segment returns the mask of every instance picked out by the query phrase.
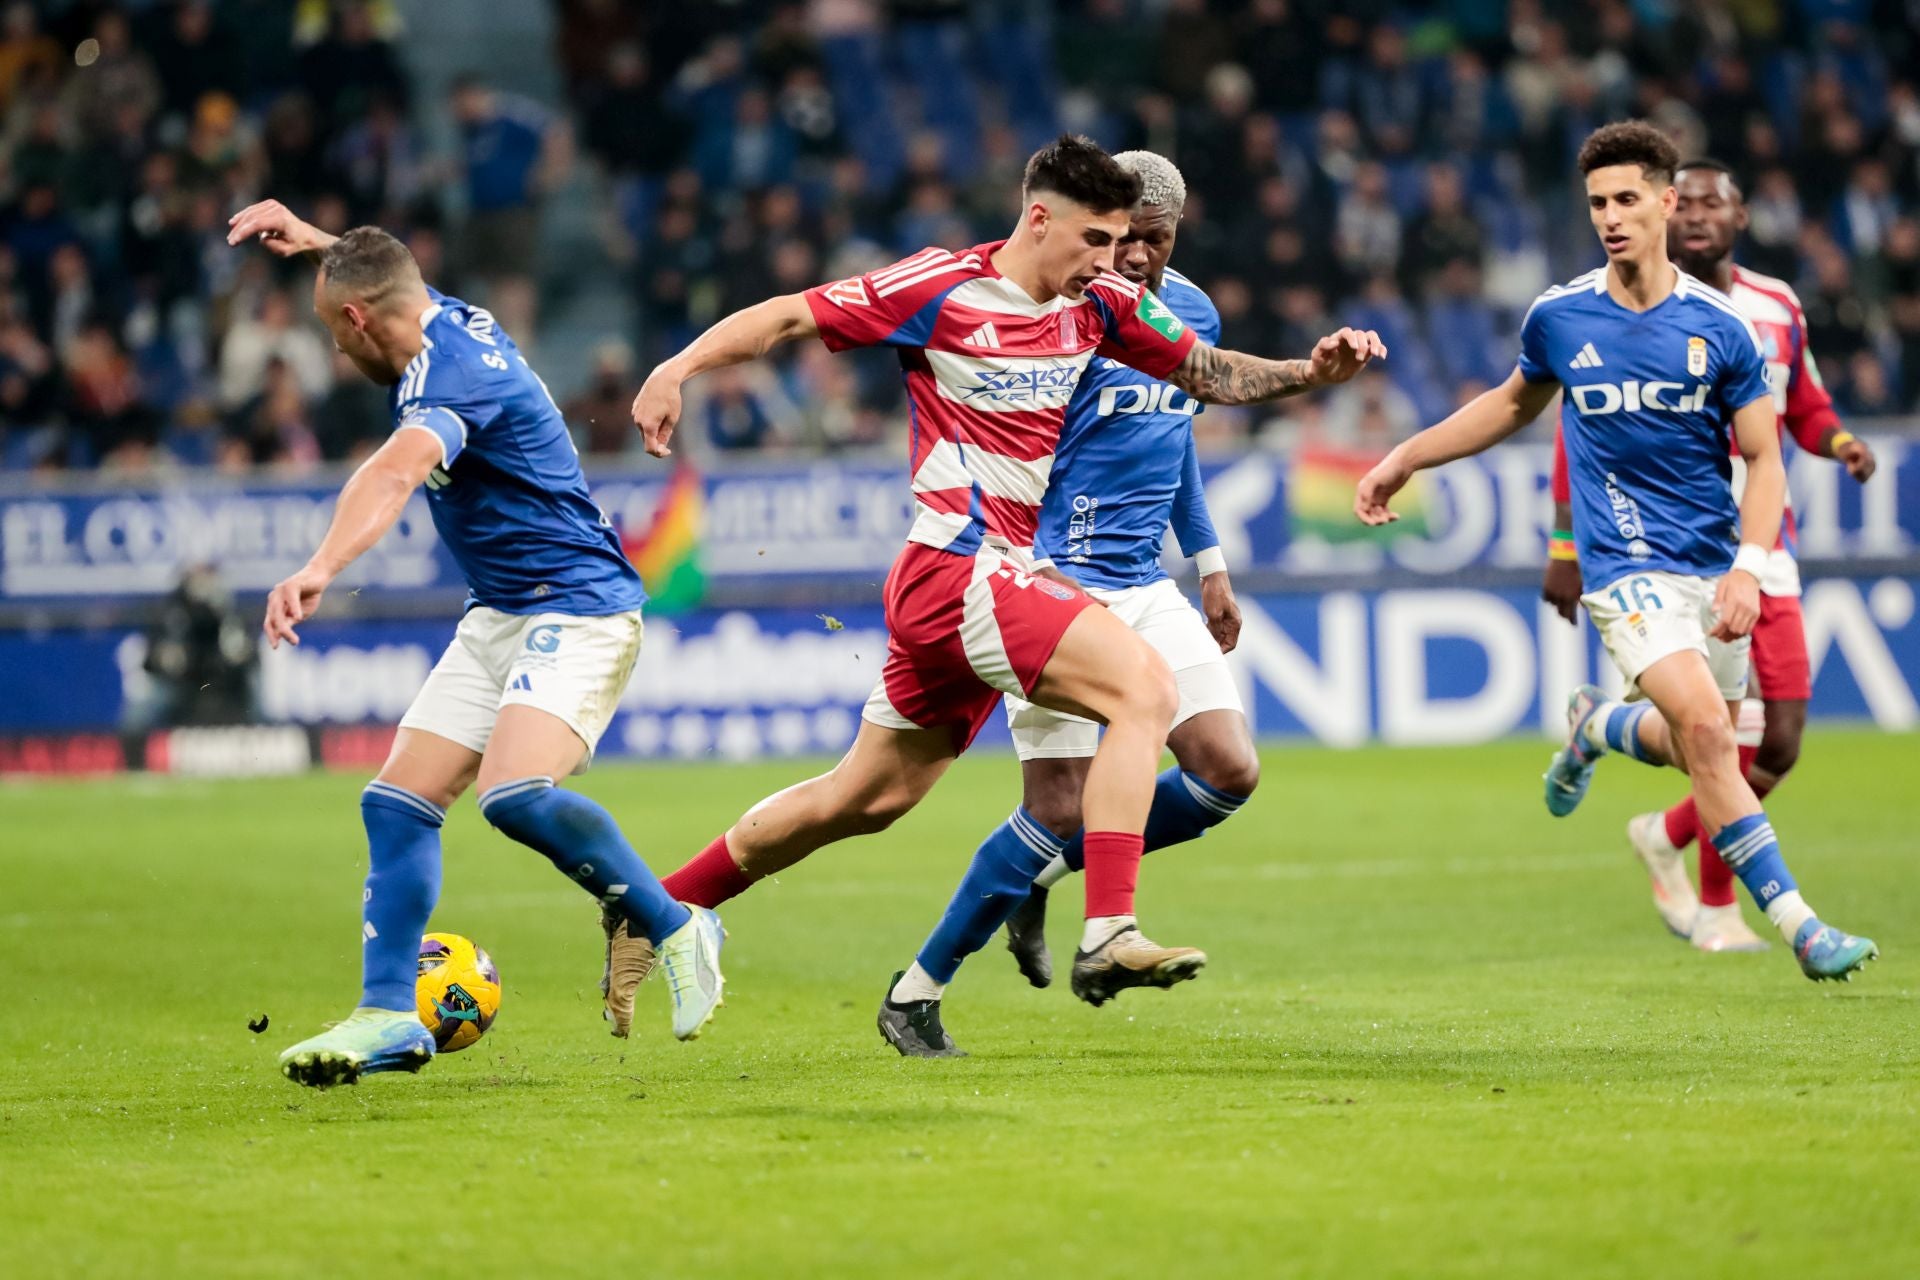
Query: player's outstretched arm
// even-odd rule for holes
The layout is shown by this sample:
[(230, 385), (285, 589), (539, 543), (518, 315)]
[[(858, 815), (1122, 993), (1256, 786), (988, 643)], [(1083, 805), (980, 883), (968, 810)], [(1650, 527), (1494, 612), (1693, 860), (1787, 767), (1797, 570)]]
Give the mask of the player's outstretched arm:
[(1539, 415), (1560, 389), (1556, 382), (1528, 382), (1516, 367), (1505, 382), (1479, 396), (1441, 422), (1400, 443), (1362, 479), (1355, 494), (1355, 515), (1369, 526), (1383, 525), (1398, 518), (1388, 507), (1389, 500), (1409, 481), (1414, 473), (1481, 452), (1508, 437)]
[(284, 639), (298, 645), (296, 625), (316, 613), (324, 592), (341, 571), (372, 547), (398, 519), (412, 493), (444, 459), (440, 440), (428, 430), (400, 429), (354, 473), (340, 493), (328, 531), (321, 544), (304, 567), (274, 587), (269, 596), (263, 628), (271, 648)]
[(1197, 342), (1166, 380), (1205, 404), (1238, 405), (1266, 402), (1349, 380), (1375, 358), (1385, 359), (1387, 350), (1375, 331), (1344, 328), (1319, 340), (1308, 359), (1272, 360)]
[(761, 356), (782, 343), (819, 335), (819, 326), (803, 294), (783, 295), (738, 311), (715, 324), (682, 351), (655, 368), (634, 400), (631, 412), (649, 453), (662, 458), (671, 454), (670, 440), (681, 411), (681, 384), (707, 370), (743, 363)]
[(306, 254), (317, 267), (319, 254), (338, 238), (298, 218), (279, 201), (270, 199), (249, 206), (230, 218), (227, 242), (231, 247), (256, 238), (270, 253), (283, 258)]
[(1764, 395), (1735, 411), (1732, 420), (1734, 439), (1748, 470), (1740, 507), (1742, 541), (1732, 570), (1723, 577), (1716, 592), (1715, 609), (1718, 620), (1713, 633), (1719, 639), (1732, 640), (1749, 634), (1759, 618), (1759, 578), (1784, 515), (1786, 480), (1772, 395)]

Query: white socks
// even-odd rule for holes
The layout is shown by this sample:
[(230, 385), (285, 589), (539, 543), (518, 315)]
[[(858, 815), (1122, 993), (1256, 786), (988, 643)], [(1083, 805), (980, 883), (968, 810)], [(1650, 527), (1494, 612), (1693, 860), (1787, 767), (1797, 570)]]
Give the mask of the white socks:
[(1085, 922), (1080, 948), (1083, 953), (1091, 953), (1124, 928), (1136, 925), (1135, 917), (1129, 914), (1116, 916), (1088, 917)]
[(941, 1000), (945, 986), (932, 979), (916, 960), (895, 984), (889, 996), (890, 1003), (899, 1004)]
[(1766, 906), (1765, 912), (1769, 920), (1777, 927), (1788, 944), (1792, 945), (1801, 926), (1815, 915), (1797, 890), (1789, 890), (1778, 895)]
[(1070, 873), (1070, 869), (1063, 855), (1055, 855), (1035, 877), (1033, 883), (1036, 888), (1049, 889)]

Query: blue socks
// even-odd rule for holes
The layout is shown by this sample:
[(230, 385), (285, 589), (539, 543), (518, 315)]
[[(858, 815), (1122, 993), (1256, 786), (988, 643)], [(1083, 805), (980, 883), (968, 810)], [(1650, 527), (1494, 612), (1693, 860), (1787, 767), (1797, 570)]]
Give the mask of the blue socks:
[(441, 873), (440, 834), (446, 812), (419, 796), (383, 781), (371, 782), (362, 792), (361, 809), (369, 844), (370, 867), (363, 898), (363, 984), (360, 1006), (414, 1013), (420, 943), (439, 893)]
[[(1144, 849), (1148, 852), (1193, 840), (1238, 811), (1248, 799), (1218, 790), (1195, 775), (1173, 766), (1159, 775), (1144, 833)], [(1067, 865), (1073, 871), (1084, 870), (1083, 832), (1074, 834), (1061, 851)]]
[(944, 914), (916, 957), (921, 970), (941, 985), (950, 982), (964, 958), (982, 948), (1032, 891), (1034, 877), (1063, 849), (1063, 842), (1044, 828), (1020, 807), (982, 842)]
[(479, 796), (479, 808), (487, 821), (513, 839), (542, 853), (561, 871), (588, 889), (604, 904), (622, 912), (643, 935), (657, 944), (688, 922), (690, 910), (672, 898), (627, 841), (612, 816), (587, 797), (556, 787), (551, 778), (540, 776), (500, 783)]
[(1773, 830), (1765, 814), (1761, 811), (1725, 825), (1713, 838), (1714, 847), (1728, 866), (1734, 870), (1760, 907), (1766, 909), (1780, 896), (1797, 890), (1797, 883), (1786, 866)]
[(1655, 710), (1650, 702), (1623, 703), (1614, 701), (1594, 711), (1594, 720), (1597, 724), (1589, 724), (1590, 741), (1594, 729), (1598, 728), (1600, 737), (1607, 749), (1646, 763), (1656, 763), (1647, 756), (1640, 741), (1638, 731), (1641, 720)]

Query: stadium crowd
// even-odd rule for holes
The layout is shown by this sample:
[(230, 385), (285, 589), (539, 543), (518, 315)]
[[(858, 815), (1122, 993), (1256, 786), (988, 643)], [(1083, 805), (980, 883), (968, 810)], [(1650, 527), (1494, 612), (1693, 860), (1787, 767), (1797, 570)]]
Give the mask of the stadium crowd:
[[(417, 92), (397, 7), (372, 0), (13, 3), (0, 7), (0, 469), (303, 466), (359, 456), (387, 432), (384, 396), (335, 354), (309, 312), (304, 274), (224, 247), (227, 214), (270, 193), (332, 231), (375, 220), (406, 236), (432, 281), (491, 307), (530, 350), (562, 323), (554, 298), (579, 292), (541, 233), (559, 192), (591, 192), (602, 260), (619, 264), (627, 333), (604, 333), (591, 370), (556, 389), (591, 452), (633, 448), (625, 407), (647, 364), (735, 306), (886, 262), (929, 243), (962, 246), (1006, 234), (1026, 154), (1062, 127), (1174, 157), (1191, 192), (1174, 265), (1215, 297), (1228, 346), (1294, 354), (1340, 322), (1378, 329), (1394, 352), (1386, 370), (1333, 397), (1290, 402), (1281, 418), (1211, 411), (1199, 421), (1207, 442), (1314, 434), (1383, 443), (1433, 418), (1509, 369), (1519, 315), (1540, 289), (1596, 261), (1572, 167), (1572, 148), (1598, 122), (1642, 114), (1739, 172), (1753, 213), (1743, 260), (1799, 287), (1824, 376), (1848, 413), (1903, 414), (1920, 406), (1920, 10), (1911, 0), (1450, 0), (1059, 0), (1055, 3), (847, 0), (686, 5), (636, 0), (553, 0), (558, 92), (540, 105), (464, 77), (430, 101)], [(771, 373), (719, 377), (691, 415), (706, 448), (825, 450), (881, 443), (901, 428), (898, 379), (885, 357), (847, 361), (804, 343)], [(435, 155), (424, 120), (451, 119), (453, 147)]]

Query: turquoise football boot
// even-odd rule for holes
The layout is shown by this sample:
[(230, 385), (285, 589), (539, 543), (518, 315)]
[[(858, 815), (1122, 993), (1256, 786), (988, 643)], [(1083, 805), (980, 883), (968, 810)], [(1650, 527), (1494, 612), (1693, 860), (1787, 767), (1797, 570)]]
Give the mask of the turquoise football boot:
[(1816, 918), (1810, 918), (1801, 925), (1794, 940), (1794, 951), (1803, 972), (1811, 981), (1834, 980), (1850, 981), (1853, 973), (1879, 954), (1877, 946), (1871, 939), (1854, 936), (1824, 924)]
[(284, 1051), (280, 1057), (281, 1072), (298, 1084), (321, 1088), (354, 1083), (363, 1075), (392, 1071), (419, 1072), (435, 1055), (434, 1037), (413, 1013), (361, 1007), (344, 1020), (325, 1031)]
[(1566, 817), (1576, 809), (1589, 789), (1593, 769), (1605, 751), (1587, 744), (1584, 731), (1593, 714), (1606, 700), (1603, 691), (1591, 684), (1582, 684), (1570, 696), (1567, 709), (1569, 736), (1567, 744), (1554, 755), (1544, 777), (1546, 806), (1555, 817)]

